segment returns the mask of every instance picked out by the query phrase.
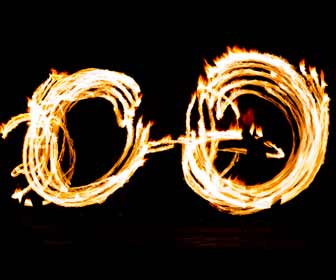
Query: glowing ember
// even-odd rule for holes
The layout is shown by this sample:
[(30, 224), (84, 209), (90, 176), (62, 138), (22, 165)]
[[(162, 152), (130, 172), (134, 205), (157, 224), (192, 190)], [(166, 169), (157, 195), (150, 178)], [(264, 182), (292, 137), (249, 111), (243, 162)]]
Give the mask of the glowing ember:
[[(141, 101), (140, 87), (132, 78), (121, 73), (106, 70), (94, 69), (85, 69), (70, 75), (53, 70), (49, 78), (37, 88), (28, 104), (28, 112), (14, 117), (0, 127), (1, 137), (6, 138), (7, 134), (22, 122), (28, 121), (28, 129), (24, 141), (22, 154), (23, 162), (12, 171), (12, 176), (24, 174), (28, 182), (28, 187), (22, 190), (17, 189), (11, 197), (20, 201), (25, 194), (32, 189), (46, 200), (43, 205), (50, 202), (67, 207), (77, 207), (104, 202), (108, 196), (124, 185), (138, 168), (144, 164), (146, 154), (165, 150), (173, 147), (168, 136), (159, 141), (149, 141), (149, 135), (151, 123), (144, 125), (141, 118), (136, 122), (135, 117), (136, 110)], [(127, 137), (125, 147), (121, 156), (106, 174), (92, 183), (77, 187), (70, 187), (70, 181), (74, 172), (75, 159), (76, 159), (72, 141), (67, 130), (65, 115), (80, 100), (99, 97), (105, 99), (113, 104), (116, 117), (119, 126), (127, 130)], [(70, 164), (65, 172), (61, 169), (61, 162), (67, 152)], [(24, 203), (28, 206), (33, 205), (28, 198)], [(59, 140), (61, 140), (61, 148), (59, 151)]]
[[(207, 77), (199, 79), (198, 87), (190, 102), (186, 116), (186, 134), (184, 138), (182, 153), (182, 166), (186, 182), (195, 192), (220, 210), (228, 213), (242, 215), (253, 213), (270, 207), (277, 201), (284, 203), (292, 199), (309, 186), (323, 163), (327, 145), (329, 122), (329, 98), (325, 91), (326, 84), (323, 79), (323, 72), (319, 78), (315, 68), (310, 68), (306, 71), (304, 63), (300, 63), (300, 73), (284, 59), (273, 55), (233, 48), (215, 61), (213, 66), (207, 64), (206, 69)], [(248, 186), (241, 180), (226, 175), (239, 159), (240, 154), (246, 154), (247, 150), (243, 148), (227, 148), (219, 149), (219, 142), (243, 139), (243, 129), (241, 125), (249, 127), (249, 133), (257, 139), (263, 137), (262, 129), (255, 124), (253, 111), (249, 110), (246, 114), (241, 116), (237, 104), (237, 98), (244, 95), (253, 95), (269, 102), (277, 107), (283, 114), (291, 128), (292, 140), (292, 147), (284, 167), (276, 176), (266, 182)], [(224, 113), (229, 107), (235, 114), (235, 123), (227, 130), (218, 130), (216, 124), (224, 119)], [(224, 170), (217, 170), (215, 163), (218, 152), (230, 152), (234, 153), (232, 160)], [(266, 154), (267, 158), (281, 158), (285, 156), (283, 150), (268, 140), (264, 140), (264, 146), (275, 151)], [(192, 114), (197, 115), (197, 124), (192, 127), (194, 118)]]

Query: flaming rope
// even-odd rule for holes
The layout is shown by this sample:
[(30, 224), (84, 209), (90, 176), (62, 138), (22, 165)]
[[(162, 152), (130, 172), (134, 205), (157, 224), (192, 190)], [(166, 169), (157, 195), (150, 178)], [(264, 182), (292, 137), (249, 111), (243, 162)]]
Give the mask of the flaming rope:
[[(16, 190), (12, 197), (21, 200), (24, 195), (32, 189), (45, 199), (45, 203), (54, 203), (61, 206), (70, 207), (79, 207), (104, 202), (108, 196), (124, 185), (138, 168), (144, 164), (146, 154), (172, 148), (174, 144), (169, 144), (169, 135), (159, 141), (149, 141), (149, 135), (151, 123), (144, 125), (140, 116), (135, 126), (135, 112), (141, 101), (140, 87), (131, 77), (121, 73), (91, 68), (79, 71), (71, 75), (53, 71), (48, 79), (37, 88), (28, 104), (29, 112), (14, 117), (0, 127), (0, 132), (5, 139), (7, 134), (21, 123), (27, 121), (29, 125), (24, 141), (22, 155), (23, 162), (12, 171), (12, 177), (24, 174), (28, 182), (28, 187), (22, 190)], [(127, 135), (125, 147), (121, 156), (107, 173), (92, 183), (77, 187), (71, 187), (70, 181), (73, 175), (76, 156), (72, 141), (66, 126), (66, 114), (78, 101), (90, 98), (99, 98), (103, 98), (112, 103), (119, 127), (126, 129)], [(69, 165), (65, 173), (61, 167), (61, 163), (66, 153), (69, 155)], [(61, 138), (61, 148), (59, 151), (59, 138)]]
[[(326, 84), (324, 80), (323, 72), (318, 76), (315, 68), (310, 67), (307, 73), (304, 63), (300, 63), (300, 73), (284, 59), (273, 55), (233, 48), (214, 61), (214, 66), (206, 65), (206, 78), (200, 78), (197, 89), (190, 102), (186, 116), (186, 130), (185, 141), (182, 146), (182, 166), (185, 180), (192, 190), (205, 199), (212, 205), (222, 211), (232, 214), (243, 215), (252, 213), (269, 208), (276, 202), (280, 200), (281, 204), (289, 201), (309, 186), (323, 163), (325, 156), (328, 136), (329, 118), (329, 98), (325, 91)], [(242, 130), (238, 124), (241, 116), (235, 99), (244, 95), (253, 95), (263, 99), (275, 105), (285, 116), (291, 128), (292, 138), (292, 147), (284, 168), (275, 176), (266, 182), (248, 186), (241, 181), (225, 176), (239, 159), (239, 155), (248, 153), (245, 148), (233, 148), (219, 149), (219, 142), (230, 140), (239, 140), (243, 139)], [(216, 128), (216, 123), (223, 119), (224, 113), (229, 107), (233, 110), (236, 122), (235, 127), (221, 131)], [(223, 170), (217, 170), (215, 160), (219, 152), (233, 152), (233, 158), (229, 165)], [(269, 158), (284, 158), (284, 152), (269, 141), (265, 141), (263, 145), (273, 149), (273, 153), (265, 154)], [(193, 129), (192, 125), (194, 112), (198, 113), (197, 127)], [(257, 133), (256, 137), (262, 137)]]

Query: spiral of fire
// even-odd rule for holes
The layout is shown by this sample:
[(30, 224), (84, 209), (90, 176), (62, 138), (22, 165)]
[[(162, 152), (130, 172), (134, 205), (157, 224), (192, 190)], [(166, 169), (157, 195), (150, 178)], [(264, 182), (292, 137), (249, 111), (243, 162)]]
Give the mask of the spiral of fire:
[[(307, 71), (303, 61), (299, 64), (300, 72), (283, 58), (270, 54), (236, 48), (230, 49), (214, 61), (213, 65), (206, 65), (206, 78), (200, 77), (197, 89), (191, 100), (186, 115), (186, 133), (185, 138), (189, 140), (182, 144), (182, 166), (185, 180), (192, 190), (221, 211), (236, 215), (250, 214), (270, 207), (276, 202), (285, 203), (296, 196), (310, 185), (324, 161), (327, 146), (329, 123), (329, 98), (325, 91), (327, 85), (324, 80), (323, 72), (318, 76), (316, 68), (310, 67)], [(235, 101), (239, 97), (245, 95), (253, 95), (275, 105), (283, 114), (291, 128), (292, 140), (292, 147), (283, 169), (271, 179), (265, 182), (247, 186), (244, 182), (225, 176), (239, 159), (239, 154), (246, 154), (246, 150), (230, 148), (221, 150), (218, 146), (220, 142), (230, 140), (239, 140), (243, 138), (242, 131), (238, 126), (240, 113)], [(234, 113), (236, 123), (234, 128), (226, 130), (218, 130), (216, 124), (223, 119), (224, 113), (230, 107)], [(223, 170), (218, 170), (214, 164), (218, 153), (228, 151), (235, 153), (230, 164)], [(275, 150), (275, 154), (267, 154), (268, 158), (284, 158), (283, 150), (269, 141), (265, 141), (264, 145)]]
[[(51, 202), (61, 206), (70, 207), (79, 207), (103, 202), (113, 193), (125, 184), (137, 169), (144, 164), (146, 154), (170, 148), (171, 144), (165, 144), (169, 137), (164, 138), (160, 141), (149, 141), (149, 135), (151, 123), (144, 125), (141, 117), (135, 120), (136, 110), (141, 101), (141, 94), (139, 85), (130, 77), (122, 73), (105, 70), (92, 68), (82, 70), (70, 75), (53, 71), (47, 80), (37, 88), (28, 104), (28, 113), (24, 113), (14, 117), (0, 127), (1, 137), (6, 138), (7, 134), (22, 122), (28, 121), (28, 129), (24, 140), (22, 152), (22, 164), (18, 165), (12, 172), (12, 176), (24, 174), (29, 185), (21, 190), (16, 190), (12, 197), (20, 200), (28, 191), (32, 190), (39, 194), (47, 203)], [(76, 155), (72, 141), (66, 126), (66, 114), (75, 104), (81, 100), (91, 98), (102, 98), (113, 104), (114, 111), (119, 127), (126, 129), (127, 134), (125, 146), (122, 154), (107, 173), (95, 181), (87, 185), (71, 187), (71, 179), (74, 173)], [(60, 167), (66, 153), (69, 157), (67, 168)]]

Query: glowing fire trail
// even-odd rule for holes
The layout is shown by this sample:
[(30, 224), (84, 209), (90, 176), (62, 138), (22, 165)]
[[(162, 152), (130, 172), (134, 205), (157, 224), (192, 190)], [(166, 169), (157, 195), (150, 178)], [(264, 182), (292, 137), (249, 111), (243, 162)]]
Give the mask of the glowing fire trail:
[[(21, 200), (23, 196), (32, 189), (45, 199), (45, 203), (54, 203), (61, 206), (70, 207), (79, 207), (104, 202), (108, 196), (124, 185), (138, 168), (144, 164), (146, 154), (164, 150), (174, 147), (169, 143), (170, 137), (168, 136), (159, 141), (149, 141), (151, 123), (144, 125), (141, 118), (135, 123), (135, 112), (141, 101), (141, 95), (139, 86), (132, 78), (124, 74), (107, 70), (96, 69), (92, 68), (79, 71), (71, 75), (64, 73), (57, 73), (53, 71), (48, 79), (37, 88), (28, 104), (29, 112), (14, 117), (0, 127), (1, 137), (6, 138), (7, 134), (22, 122), (28, 122), (28, 129), (24, 141), (22, 155), (23, 162), (12, 171), (12, 177), (24, 174), (29, 184), (24, 190), (16, 190), (12, 197)], [(76, 156), (71, 138), (67, 130), (65, 115), (80, 100), (99, 97), (105, 99), (113, 104), (118, 125), (127, 131), (126, 143), (122, 155), (106, 174), (92, 183), (77, 187), (71, 187), (70, 183), (74, 170)], [(69, 166), (65, 172), (60, 168), (66, 152), (69, 157)], [(59, 151), (59, 134), (62, 135), (61, 148)]]
[[(146, 154), (153, 153), (173, 148), (175, 144), (182, 144), (182, 166), (185, 180), (194, 191), (220, 210), (233, 214), (249, 214), (271, 207), (278, 199), (284, 204), (309, 186), (323, 163), (327, 144), (329, 120), (329, 98), (325, 92), (326, 84), (323, 79), (323, 72), (319, 78), (315, 68), (309, 68), (308, 73), (301, 62), (299, 74), (286, 60), (273, 55), (237, 49), (233, 49), (215, 61), (215, 66), (207, 65), (207, 78), (199, 80), (198, 88), (189, 105), (186, 116), (186, 134), (175, 140), (168, 136), (158, 141), (149, 141), (151, 123), (144, 125), (141, 118), (135, 121), (135, 112), (141, 101), (140, 88), (133, 79), (121, 73), (96, 69), (86, 69), (70, 75), (53, 72), (47, 80), (37, 88), (28, 104), (29, 112), (14, 117), (8, 122), (0, 126), (0, 132), (3, 138), (22, 122), (28, 122), (28, 128), (24, 141), (22, 156), (23, 162), (13, 170), (12, 176), (25, 175), (29, 185), (24, 190), (15, 190), (12, 197), (21, 200), (26, 193), (33, 190), (45, 199), (44, 204), (51, 202), (65, 207), (78, 207), (104, 202), (108, 196), (124, 185), (139, 167), (144, 164)], [(238, 97), (251, 94), (270, 102), (282, 111), (292, 130), (292, 147), (284, 169), (272, 179), (264, 183), (246, 186), (242, 181), (224, 177), (239, 159), (240, 154), (247, 154), (247, 148), (229, 147), (219, 149), (220, 141), (243, 140), (243, 133), (238, 121), (246, 116), (241, 116), (235, 101)], [(71, 138), (66, 127), (66, 114), (80, 100), (99, 97), (105, 99), (113, 104), (118, 125), (127, 131), (125, 148), (120, 158), (107, 173), (93, 183), (78, 187), (70, 187), (70, 182), (73, 175), (76, 157)], [(235, 114), (236, 124), (227, 130), (217, 130), (216, 121), (221, 121), (227, 108), (231, 108)], [(229, 165), (223, 170), (217, 170), (215, 163), (218, 152), (229, 152), (235, 153)], [(284, 158), (284, 151), (269, 141), (264, 141), (264, 146), (274, 151), (265, 153), (267, 158)], [(257, 139), (262, 137), (262, 130), (251, 121), (249, 133)], [(67, 152), (70, 164), (65, 172), (61, 168), (62, 160)], [(196, 129), (192, 128), (192, 114), (196, 111), (199, 117)], [(59, 134), (62, 138), (59, 146)]]
[[(273, 55), (233, 48), (214, 61), (214, 66), (206, 65), (207, 78), (199, 78), (198, 87), (190, 102), (186, 116), (186, 130), (185, 141), (182, 147), (182, 165), (185, 181), (198, 194), (219, 210), (232, 214), (245, 215), (269, 208), (277, 201), (284, 203), (292, 199), (310, 185), (324, 161), (328, 137), (329, 119), (329, 98), (325, 91), (326, 84), (324, 80), (323, 72), (318, 76), (316, 69), (311, 67), (307, 71), (302, 61), (300, 65), (300, 73), (284, 59)], [(291, 128), (293, 144), (284, 168), (272, 179), (266, 182), (247, 186), (242, 182), (225, 176), (235, 164), (239, 158), (239, 154), (247, 152), (243, 149), (232, 148), (220, 150), (218, 146), (221, 141), (233, 139), (242, 139), (242, 130), (238, 124), (240, 116), (235, 100), (242, 95), (254, 95), (275, 105), (285, 116)], [(227, 108), (231, 108), (234, 112), (237, 123), (235, 127), (226, 131), (217, 131), (216, 122), (223, 119), (224, 113)], [(223, 171), (217, 170), (215, 162), (218, 152), (235, 152), (232, 161)], [(275, 149), (276, 153), (267, 155), (268, 159), (285, 157), (283, 151), (267, 140), (265, 146)], [(197, 126), (192, 128), (193, 113), (198, 116)]]

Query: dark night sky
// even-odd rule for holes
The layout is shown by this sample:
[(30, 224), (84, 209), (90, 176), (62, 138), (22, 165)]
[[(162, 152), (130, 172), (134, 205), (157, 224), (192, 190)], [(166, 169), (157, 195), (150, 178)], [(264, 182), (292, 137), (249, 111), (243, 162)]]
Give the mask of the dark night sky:
[[(26, 98), (31, 96), (35, 88), (48, 77), (51, 68), (71, 73), (89, 67), (119, 71), (132, 76), (139, 84), (143, 93), (142, 106), (144, 119), (156, 121), (151, 135), (156, 140), (170, 133), (175, 138), (184, 133), (185, 112), (199, 75), (203, 70), (204, 60), (210, 61), (224, 52), (228, 46), (237, 46), (271, 53), (281, 56), (297, 67), (302, 59), (319, 70), (323, 69), (328, 86), (327, 91), (331, 99), (330, 109), (331, 125), (326, 161), (311, 186), (285, 205), (275, 205), (272, 209), (244, 217), (232, 216), (220, 213), (192, 192), (184, 181), (180, 161), (180, 148), (148, 156), (149, 160), (144, 167), (140, 168), (125, 187), (113, 195), (104, 204), (74, 209), (51, 206), (40, 208), (25, 208), (9, 197), (17, 184), (24, 184), (24, 178), (10, 178), (10, 170), (21, 162), (20, 153), (25, 125), (12, 132), (6, 141), (0, 140), (1, 215), (8, 228), (8, 236), (21, 237), (21, 245), (43, 245), (52, 247), (81, 246), (87, 242), (92, 245), (105, 241), (112, 246), (153, 247), (158, 244), (162, 247), (249, 248), (297, 248), (329, 246), (334, 209), (332, 203), (335, 192), (333, 188), (336, 173), (334, 123), (335, 116), (336, 64), (335, 44), (329, 34), (327, 22), (317, 18), (319, 11), (298, 14), (293, 11), (280, 15), (280, 11), (272, 16), (267, 13), (249, 14), (250, 10), (229, 13), (231, 18), (224, 17), (217, 9), (195, 13), (175, 9), (153, 13), (148, 16), (124, 12), (124, 18), (117, 12), (110, 14), (102, 7), (86, 13), (71, 11), (55, 12), (51, 15), (15, 14), (10, 21), (2, 23), (2, 98), (0, 109), (0, 121), (4, 122), (13, 116), (26, 110)], [(110, 104), (95, 102), (83, 102), (72, 114), (74, 136), (80, 163), (74, 179), (78, 184), (90, 182), (98, 173), (106, 169), (115, 151), (107, 145), (115, 139), (113, 131), (117, 129), (109, 122), (100, 122), (103, 117), (109, 114)], [(94, 138), (87, 132), (94, 128), (101, 137)], [(106, 131), (101, 130), (106, 124)]]

